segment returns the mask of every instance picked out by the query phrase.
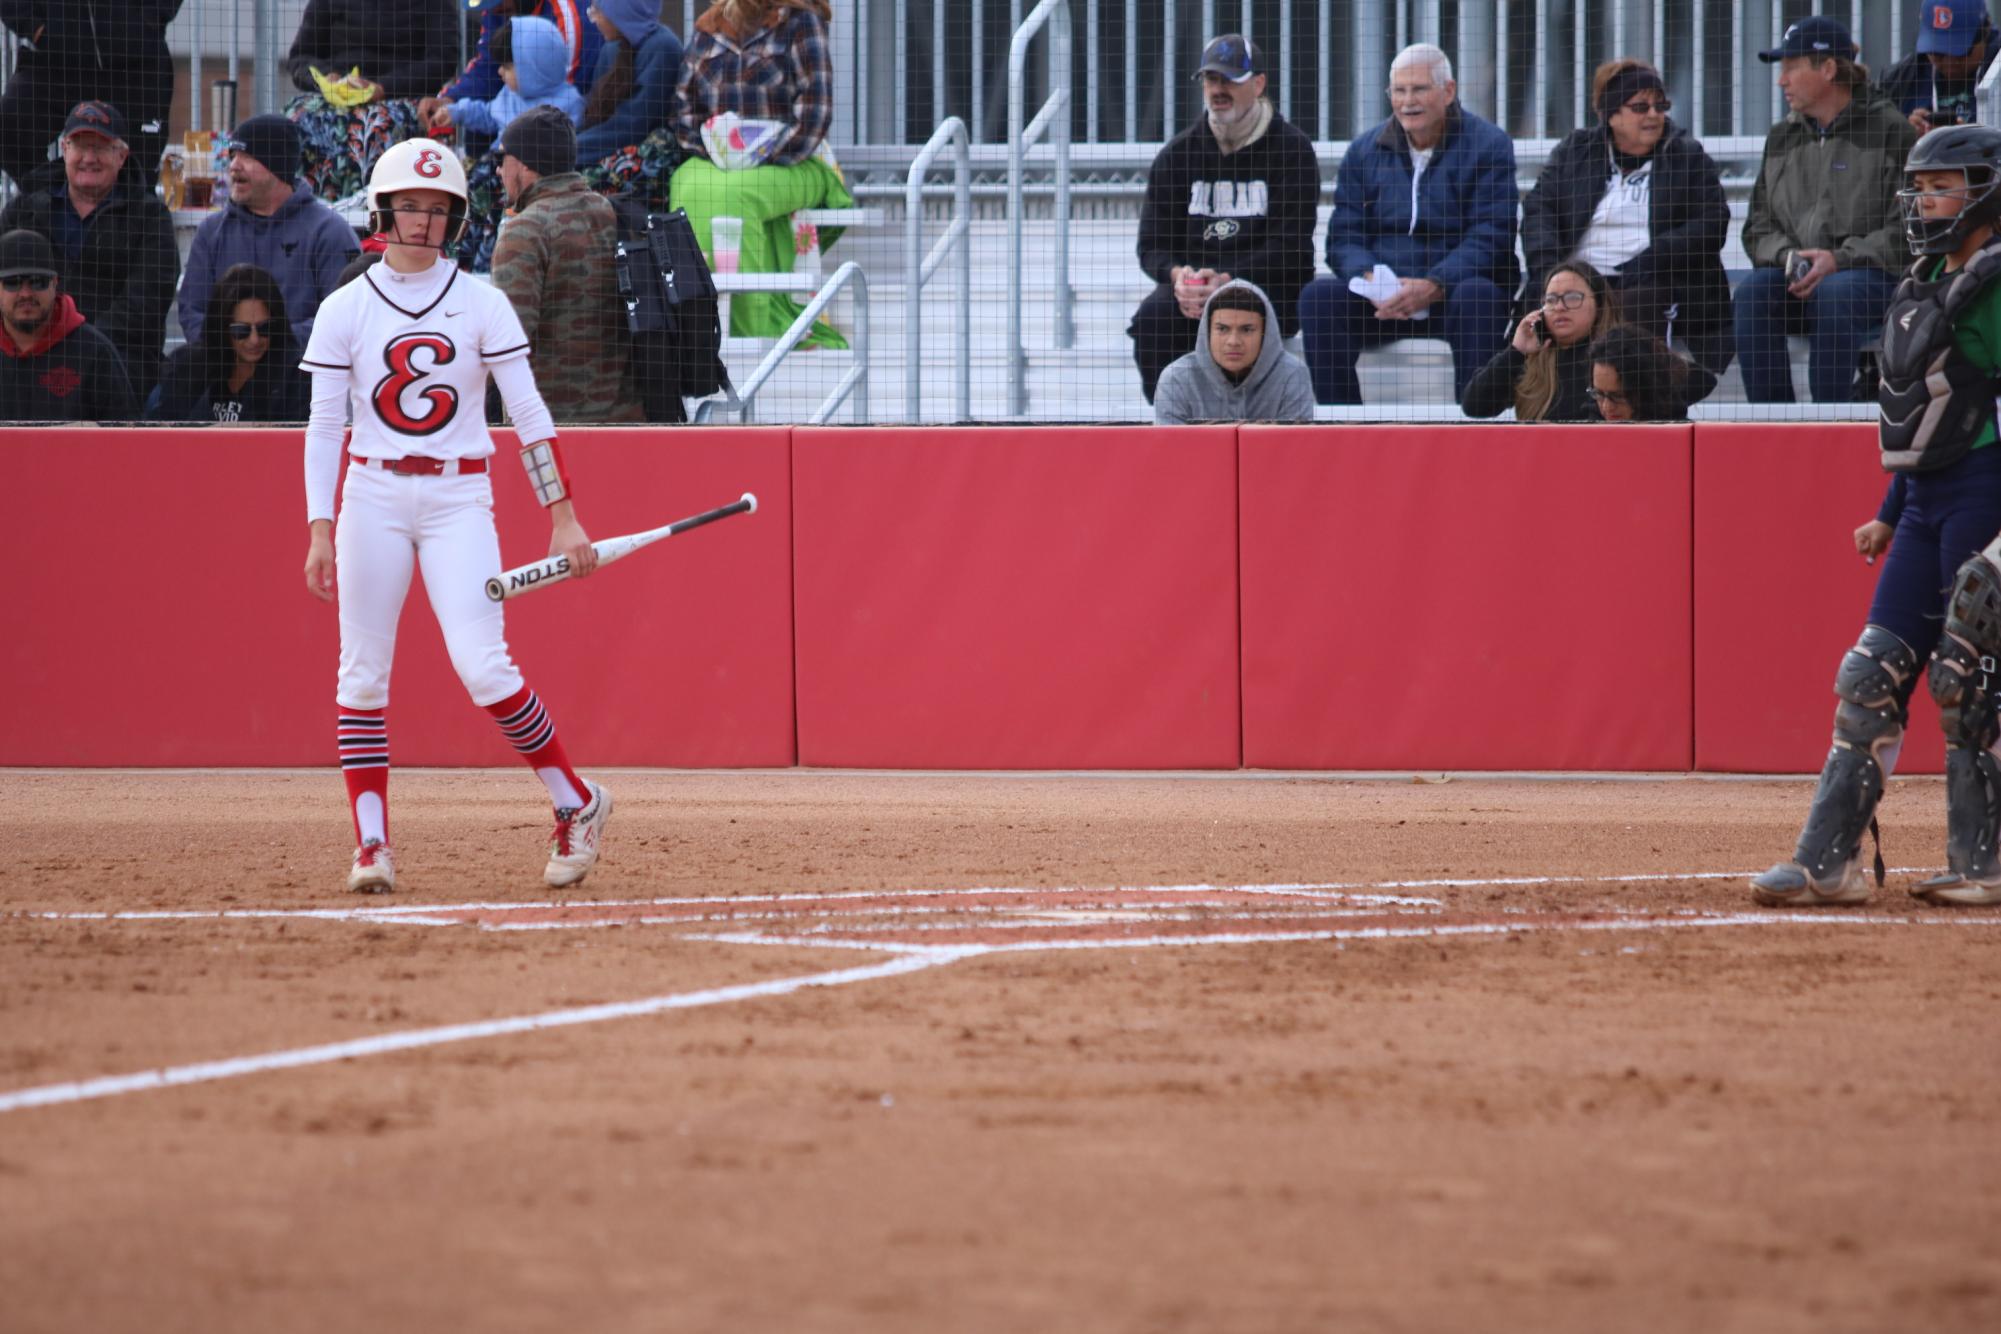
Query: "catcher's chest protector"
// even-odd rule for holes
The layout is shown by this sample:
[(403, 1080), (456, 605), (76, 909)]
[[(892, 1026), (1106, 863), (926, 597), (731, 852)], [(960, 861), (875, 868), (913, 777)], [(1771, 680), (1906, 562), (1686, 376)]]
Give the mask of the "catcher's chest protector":
[(1918, 276), (1929, 256), (1913, 266), (1894, 293), (1883, 327), (1879, 365), (1880, 442), (1886, 471), (1931, 472), (1960, 460), (1996, 415), (1995, 377), (1970, 362), (1953, 342), (1954, 321), (2001, 272), (2001, 240), (1986, 245), (1963, 269), (1927, 282)]

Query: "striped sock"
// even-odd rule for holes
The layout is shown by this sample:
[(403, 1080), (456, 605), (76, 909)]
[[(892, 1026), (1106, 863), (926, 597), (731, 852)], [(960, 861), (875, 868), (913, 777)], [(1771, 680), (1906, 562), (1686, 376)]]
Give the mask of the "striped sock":
[(578, 809), (589, 803), (588, 788), (571, 767), (552, 720), (533, 690), (525, 685), (516, 694), (503, 701), (486, 707), (510, 742), (545, 783), (554, 805), (559, 809)]
[(343, 774), (349, 796), (358, 846), (371, 839), (388, 842), (387, 809), (389, 762), (385, 710), (338, 707), (337, 738)]

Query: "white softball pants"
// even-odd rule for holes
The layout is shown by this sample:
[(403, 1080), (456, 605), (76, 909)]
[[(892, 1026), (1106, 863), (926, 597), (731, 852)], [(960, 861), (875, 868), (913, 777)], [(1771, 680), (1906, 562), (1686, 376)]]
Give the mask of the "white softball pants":
[(514, 695), (524, 684), (505, 643), (502, 605), (487, 598), (484, 583), (502, 570), (487, 474), (460, 476), (397, 475), (377, 468), (349, 465), (334, 533), (341, 646), (336, 703), (349, 708), (386, 708), (398, 624), (414, 568), (421, 565), (426, 593), (457, 673), (476, 705), (485, 707)]

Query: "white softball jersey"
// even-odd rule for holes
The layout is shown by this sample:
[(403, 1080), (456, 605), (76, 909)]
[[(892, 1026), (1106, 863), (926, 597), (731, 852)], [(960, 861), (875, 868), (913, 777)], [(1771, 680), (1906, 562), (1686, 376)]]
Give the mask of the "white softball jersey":
[(524, 444), (552, 438), (556, 431), (527, 366), (529, 342), (506, 294), (441, 260), (419, 274), (403, 274), (380, 262), (323, 301), (300, 365), (314, 380), (314, 402), (306, 439), (305, 477), (309, 519), (332, 518), (344, 417), (352, 416), (351, 453), (364, 458), (389, 459), (419, 456), (449, 460), (490, 457), (495, 450), (485, 422), (485, 382), (492, 375)]

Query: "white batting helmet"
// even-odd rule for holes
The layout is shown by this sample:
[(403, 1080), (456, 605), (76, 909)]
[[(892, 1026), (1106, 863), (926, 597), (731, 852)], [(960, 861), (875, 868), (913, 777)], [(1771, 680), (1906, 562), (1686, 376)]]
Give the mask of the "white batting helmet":
[(456, 154), (449, 148), (422, 138), (400, 141), (381, 155), (371, 174), (367, 190), (371, 229), (378, 232), (391, 231), (388, 215), (391, 196), (400, 191), (418, 189), (440, 190), (458, 200), (451, 210), (445, 245), (456, 244), (466, 227), (470, 196), (465, 171)]

